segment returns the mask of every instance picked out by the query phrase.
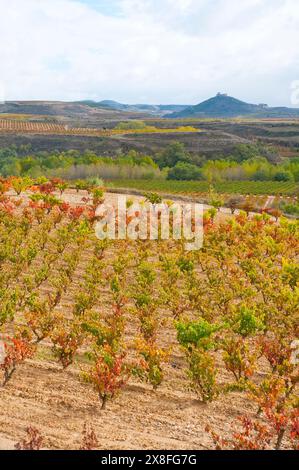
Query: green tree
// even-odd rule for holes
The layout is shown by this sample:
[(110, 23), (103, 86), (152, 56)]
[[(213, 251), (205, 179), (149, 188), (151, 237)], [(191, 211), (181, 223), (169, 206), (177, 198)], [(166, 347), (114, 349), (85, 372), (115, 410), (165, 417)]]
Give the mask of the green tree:
[(160, 168), (170, 167), (174, 167), (178, 162), (190, 162), (190, 156), (187, 151), (183, 143), (178, 142), (174, 142), (168, 146), (163, 152), (158, 155), (157, 159), (158, 165), (159, 163)]
[(171, 180), (201, 180), (202, 178), (202, 174), (200, 168), (199, 168), (195, 165), (185, 162), (178, 162), (175, 166), (175, 167), (169, 170), (168, 175), (168, 179)]
[(285, 181), (292, 181), (294, 180), (294, 176), (293, 175), (290, 171), (284, 170), (285, 171), (281, 170), (277, 172), (274, 177), (275, 180), (278, 181), (284, 182)]

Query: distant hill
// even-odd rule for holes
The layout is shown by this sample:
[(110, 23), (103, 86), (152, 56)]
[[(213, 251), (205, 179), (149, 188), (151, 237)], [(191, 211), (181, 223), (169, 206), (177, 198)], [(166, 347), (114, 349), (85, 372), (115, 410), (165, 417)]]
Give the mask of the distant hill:
[(83, 103), (51, 101), (7, 101), (0, 105), (0, 113), (30, 114), (35, 115), (64, 116), (79, 116), (91, 112), (90, 107)]
[(130, 111), (130, 106), (128, 105), (122, 104), (112, 100), (106, 100), (99, 102), (94, 101), (90, 100), (84, 100), (86, 101), (82, 101), (78, 102), (78, 104), (82, 104), (95, 108), (103, 108), (112, 110), (125, 111)]
[(145, 119), (149, 114), (145, 112), (141, 113), (139, 110), (122, 109), (118, 107), (99, 105), (91, 101), (72, 102), (38, 101), (7, 101), (0, 104), (0, 119), (2, 114), (24, 114), (36, 116), (37, 119), (40, 116), (47, 116), (47, 118), (76, 126), (85, 125), (97, 125), (107, 121), (116, 121), (130, 119)]
[(175, 112), (168, 116), (172, 118), (228, 118), (244, 116), (248, 116), (264, 118), (276, 118), (299, 117), (299, 109), (296, 109), (284, 107), (269, 107), (265, 104), (256, 105), (247, 103), (225, 94), (218, 93), (215, 97), (209, 99), (197, 105), (188, 107), (179, 112)]
[(130, 105), (121, 103), (111, 100), (104, 100), (99, 102), (91, 101), (83, 101), (79, 104), (84, 104), (92, 107), (99, 108), (103, 108), (127, 112), (136, 112), (152, 114), (158, 116), (162, 116), (170, 114), (177, 112), (180, 112), (189, 107), (188, 105), (159, 105), (137, 104)]
[(146, 119), (147, 117), (168, 118), (230, 118), (242, 116), (249, 116), (255, 118), (299, 118), (299, 109), (283, 107), (269, 107), (264, 104), (257, 105), (247, 103), (232, 97), (219, 93), (214, 97), (194, 106), (172, 104), (168, 105), (131, 104), (124, 104), (111, 100), (106, 100), (98, 102), (89, 100), (74, 102), (48, 101), (10, 101), (0, 104), (0, 119), (2, 113), (21, 114), (28, 114), (38, 116), (47, 116), (53, 119), (60, 120), (73, 120), (78, 127), (79, 122), (91, 125), (106, 121), (115, 121), (131, 119)]

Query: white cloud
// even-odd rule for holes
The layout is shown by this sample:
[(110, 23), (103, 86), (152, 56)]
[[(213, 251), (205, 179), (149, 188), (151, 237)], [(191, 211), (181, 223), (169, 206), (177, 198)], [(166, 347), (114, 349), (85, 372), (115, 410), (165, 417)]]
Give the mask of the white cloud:
[(88, 5), (88, 0), (83, 3), (77, 0), (0, 0), (0, 72), (1, 88), (6, 89), (6, 99), (115, 99), (125, 102), (166, 102), (196, 103), (221, 90), (250, 101), (267, 101), (271, 104), (290, 104), (290, 83), (299, 78), (299, 4), (297, 0), (207, 0), (111, 0), (111, 14), (118, 5), (119, 15), (111, 16), (101, 13), (99, 0), (97, 10)]

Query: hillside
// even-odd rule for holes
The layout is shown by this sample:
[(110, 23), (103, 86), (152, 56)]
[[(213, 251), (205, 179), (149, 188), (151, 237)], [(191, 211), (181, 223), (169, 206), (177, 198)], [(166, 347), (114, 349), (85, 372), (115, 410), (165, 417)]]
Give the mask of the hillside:
[(100, 102), (96, 102), (91, 100), (85, 100), (76, 102), (46, 101), (8, 101), (0, 105), (0, 114), (12, 114), (40, 116), (46, 116), (52, 119), (60, 119), (61, 117), (89, 122), (89, 123), (106, 120), (144, 119), (150, 116), (162, 117), (167, 116), (175, 112), (180, 112), (189, 106), (185, 105), (155, 105), (141, 104), (131, 105), (119, 103), (111, 100), (105, 100)]
[(284, 117), (299, 117), (299, 109), (296, 109), (284, 107), (275, 107), (271, 108), (264, 104), (259, 104), (259, 105), (247, 103), (225, 94), (218, 93), (215, 97), (209, 99), (197, 105), (189, 107), (179, 112), (172, 113), (169, 117), (174, 118), (187, 118), (191, 117), (208, 118), (230, 118), (242, 116), (248, 116), (264, 118), (269, 117), (275, 118)]
[(78, 126), (95, 126), (103, 124), (107, 121), (117, 121), (127, 119), (142, 119), (147, 117), (148, 113), (142, 113), (137, 110), (123, 110), (105, 106), (101, 106), (95, 103), (89, 101), (75, 102), (45, 101), (8, 101), (0, 105), (0, 119), (2, 114), (32, 115), (34, 117), (44, 116), (53, 121), (60, 122), (67, 124)]
[(10, 101), (0, 104), (0, 113), (30, 114), (35, 115), (42, 115), (57, 116), (61, 115), (66, 116), (83, 115), (86, 113), (90, 112), (89, 107), (82, 103), (73, 103), (54, 101)]

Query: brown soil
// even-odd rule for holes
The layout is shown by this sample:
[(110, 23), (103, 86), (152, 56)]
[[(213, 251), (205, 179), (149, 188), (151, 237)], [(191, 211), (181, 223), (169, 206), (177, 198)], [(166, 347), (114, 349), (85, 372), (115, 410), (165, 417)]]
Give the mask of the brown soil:
[(243, 395), (232, 394), (207, 405), (199, 403), (193, 395), (186, 390), (186, 380), (183, 368), (175, 369), (169, 365), (166, 371), (166, 379), (163, 385), (156, 391), (143, 384), (131, 382), (116, 400), (108, 404), (106, 410), (101, 411), (97, 398), (88, 386), (82, 384), (75, 368), (64, 372), (56, 363), (34, 360), (20, 367), (11, 381), (0, 393), (1, 410), (0, 415), (0, 424), (1, 434), (5, 440), (0, 437), (0, 450), (24, 438), (27, 425), (35, 426), (45, 438), (45, 447), (55, 449), (75, 449), (80, 447), (82, 429), (85, 422), (90, 423), (96, 431), (101, 449), (204, 449), (214, 447), (205, 430), (207, 423), (224, 437), (230, 429), (230, 423), (240, 414), (253, 411)]

